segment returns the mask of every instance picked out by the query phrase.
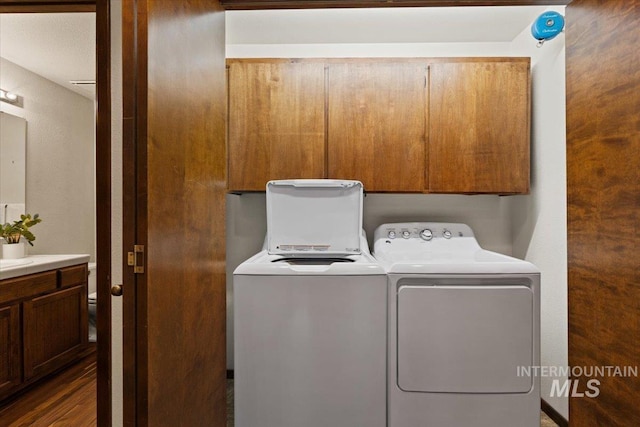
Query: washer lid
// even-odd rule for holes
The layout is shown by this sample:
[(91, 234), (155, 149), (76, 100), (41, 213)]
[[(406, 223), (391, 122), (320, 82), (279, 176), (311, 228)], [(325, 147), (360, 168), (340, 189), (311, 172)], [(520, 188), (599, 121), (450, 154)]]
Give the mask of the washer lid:
[(362, 249), (360, 245), (360, 235), (362, 227), (362, 210), (363, 188), (361, 182), (349, 180), (282, 180), (268, 182), (266, 191), (267, 211), (267, 249), (270, 254), (300, 255), (305, 257), (361, 254)]
[(261, 251), (238, 266), (233, 273), (234, 276), (240, 275), (261, 276), (368, 276), (372, 275), (385, 276), (385, 271), (369, 253), (365, 252), (359, 255), (351, 255), (344, 257), (325, 257), (303, 258), (299, 256), (292, 257), (270, 254), (266, 251)]

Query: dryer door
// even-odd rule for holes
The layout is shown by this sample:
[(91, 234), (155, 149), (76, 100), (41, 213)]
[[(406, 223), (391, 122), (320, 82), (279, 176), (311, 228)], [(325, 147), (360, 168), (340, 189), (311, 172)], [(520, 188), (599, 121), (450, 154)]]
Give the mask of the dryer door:
[(403, 391), (457, 393), (528, 393), (533, 385), (531, 377), (518, 375), (518, 367), (530, 367), (533, 362), (533, 323), (534, 297), (531, 288), (521, 285), (483, 286), (424, 285), (399, 286), (397, 296), (397, 353), (398, 385)]

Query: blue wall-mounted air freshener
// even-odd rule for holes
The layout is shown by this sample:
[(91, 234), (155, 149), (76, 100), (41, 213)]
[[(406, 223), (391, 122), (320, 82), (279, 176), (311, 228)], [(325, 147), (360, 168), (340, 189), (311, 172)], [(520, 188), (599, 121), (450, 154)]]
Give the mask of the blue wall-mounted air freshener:
[(563, 31), (565, 22), (564, 18), (560, 13), (553, 11), (549, 11), (540, 15), (534, 22), (531, 27), (531, 32), (534, 38), (539, 41), (538, 46), (541, 46), (546, 41), (554, 38)]

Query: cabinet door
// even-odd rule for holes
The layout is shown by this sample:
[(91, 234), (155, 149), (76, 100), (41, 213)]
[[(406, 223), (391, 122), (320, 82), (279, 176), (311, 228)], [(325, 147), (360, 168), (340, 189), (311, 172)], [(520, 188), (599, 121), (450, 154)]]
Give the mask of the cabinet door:
[(26, 380), (46, 374), (73, 360), (77, 353), (85, 348), (88, 341), (87, 294), (85, 281), (83, 285), (72, 287), (23, 302), (24, 344), (24, 375)]
[(20, 336), (19, 304), (15, 304), (0, 308), (0, 398), (8, 394), (11, 389), (21, 383), (21, 376), (20, 369), (21, 365), (20, 354), (21, 343)]
[(325, 178), (325, 75), (323, 63), (279, 62), (241, 62), (230, 62), (228, 78), (229, 114), (228, 144), (229, 148), (229, 190), (265, 191), (267, 180), (302, 178)]
[(447, 193), (527, 193), (529, 189), (530, 92), (529, 77), (529, 61), (517, 60), (439, 63), (432, 64), (430, 71), (429, 168), (429, 191)]
[(330, 178), (361, 180), (368, 191), (393, 191), (400, 192), (423, 191), (425, 187), (425, 147), (427, 100), (427, 64), (413, 63), (355, 62), (342, 64), (330, 64), (328, 90), (328, 166)]

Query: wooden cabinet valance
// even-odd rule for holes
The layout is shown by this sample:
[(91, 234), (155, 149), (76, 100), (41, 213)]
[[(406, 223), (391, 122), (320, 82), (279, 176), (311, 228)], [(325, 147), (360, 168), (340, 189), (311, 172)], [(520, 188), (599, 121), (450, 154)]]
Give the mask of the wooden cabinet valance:
[(530, 167), (530, 58), (351, 58), (344, 59), (227, 59), (229, 108), (228, 120), (229, 172), (228, 190), (233, 191), (264, 191), (266, 182), (273, 179), (316, 178), (354, 179), (362, 181), (367, 191), (382, 192), (471, 193), (528, 194)]

